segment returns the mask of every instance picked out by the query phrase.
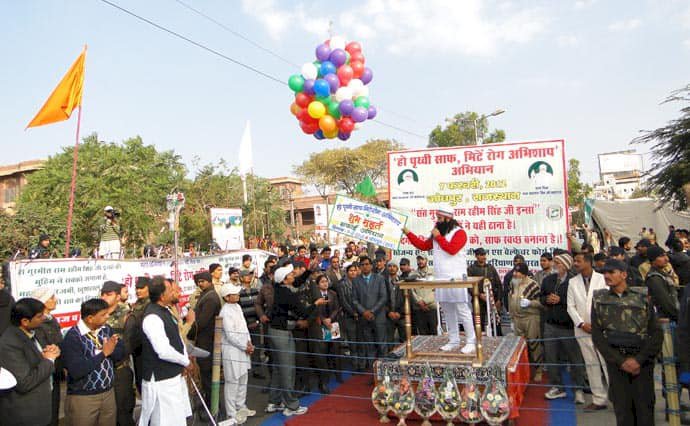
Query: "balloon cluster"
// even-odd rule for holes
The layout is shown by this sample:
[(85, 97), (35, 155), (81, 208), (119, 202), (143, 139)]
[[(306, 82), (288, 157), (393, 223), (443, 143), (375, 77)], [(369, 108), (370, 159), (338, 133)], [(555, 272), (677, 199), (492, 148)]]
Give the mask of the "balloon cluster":
[(316, 61), (305, 63), (301, 69), (301, 74), (292, 75), (288, 82), (290, 89), (295, 92), (295, 99), (289, 109), (296, 116), (304, 133), (313, 135), (317, 140), (338, 138), (346, 141), (359, 124), (375, 117), (377, 113), (376, 108), (370, 104), (368, 84), (373, 80), (373, 71), (365, 65), (365, 60), (360, 43), (353, 41), (347, 43), (343, 37), (335, 36), (315, 48)]

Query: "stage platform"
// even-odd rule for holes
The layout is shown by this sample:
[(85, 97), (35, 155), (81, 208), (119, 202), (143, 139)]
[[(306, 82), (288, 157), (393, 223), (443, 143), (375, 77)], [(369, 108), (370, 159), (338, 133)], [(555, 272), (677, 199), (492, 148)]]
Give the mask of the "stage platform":
[(435, 382), (440, 383), (446, 368), (451, 368), (458, 386), (472, 382), (482, 387), (495, 381), (505, 386), (509, 396), (511, 405), (511, 420), (519, 416), (519, 408), (522, 402), (527, 384), (530, 380), (530, 370), (525, 339), (516, 336), (494, 337), (482, 337), (482, 365), (472, 364), (477, 359), (461, 354), (459, 349), (454, 353), (442, 352), (439, 348), (448, 342), (447, 336), (413, 336), (411, 340), (414, 356), (410, 359), (406, 358), (406, 344), (402, 343), (392, 351), (398, 359), (380, 359), (375, 361), (374, 370), (377, 383), (382, 380), (386, 371), (393, 382), (398, 382), (405, 374), (411, 382), (416, 383), (423, 377), (427, 362), (431, 368)]

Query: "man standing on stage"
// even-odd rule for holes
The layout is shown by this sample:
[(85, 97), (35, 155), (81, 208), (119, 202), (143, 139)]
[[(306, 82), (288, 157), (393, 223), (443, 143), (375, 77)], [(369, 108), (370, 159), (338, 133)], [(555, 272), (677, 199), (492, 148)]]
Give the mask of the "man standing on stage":
[[(444, 209), (436, 210), (437, 222), (428, 239), (421, 238), (403, 227), (403, 231), (414, 246), (421, 250), (434, 250), (434, 275), (436, 279), (446, 280), (453, 279), (461, 279), (467, 275), (467, 264), (465, 254), (462, 250), (467, 242), (467, 235), (454, 218), (452, 212)], [(462, 322), (466, 337), (466, 344), (461, 350), (465, 355), (476, 351), (476, 339), (471, 307), (467, 289), (436, 288), (435, 293), (436, 299), (445, 315), (449, 338), (449, 342), (440, 349), (444, 351), (451, 351), (460, 345), (460, 341), (458, 321)]]

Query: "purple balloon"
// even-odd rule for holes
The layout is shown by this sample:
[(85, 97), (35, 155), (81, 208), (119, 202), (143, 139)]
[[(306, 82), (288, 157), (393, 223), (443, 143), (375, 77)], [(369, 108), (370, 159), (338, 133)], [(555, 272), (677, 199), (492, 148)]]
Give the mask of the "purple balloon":
[(356, 107), (352, 112), (351, 116), (354, 122), (358, 123), (366, 120), (368, 116), (368, 110), (363, 107)]
[(330, 56), (329, 58), (332, 63), (337, 67), (339, 67), (344, 64), (347, 60), (347, 53), (342, 49), (336, 49), (331, 52), (330, 51)]
[(339, 107), (340, 111), (342, 115), (348, 115), (348, 116), (352, 114), (354, 109), (354, 105), (352, 101), (352, 100), (347, 99), (340, 102)]
[(376, 117), (377, 113), (377, 110), (375, 106), (370, 106), (367, 111), (368, 113), (368, 119), (372, 119)]
[(340, 84), (339, 79), (336, 74), (328, 74), (323, 77), (323, 78), (326, 82), (327, 81), (330, 87), (330, 92), (334, 94), (340, 86)]
[(314, 86), (315, 80), (313, 79), (306, 79), (303, 86), (303, 93), (307, 95), (313, 95), (314, 93)]
[(331, 53), (331, 51), (330, 47), (325, 44), (321, 44), (316, 47), (315, 53), (316, 57), (319, 61), (323, 61), (328, 60)]
[(350, 138), (350, 133), (346, 133), (341, 131), (338, 132), (338, 137), (339, 139), (344, 141)]
[(373, 78), (373, 72), (370, 68), (366, 67), (365, 67), (360, 78), (360, 79), (365, 85), (369, 83)]

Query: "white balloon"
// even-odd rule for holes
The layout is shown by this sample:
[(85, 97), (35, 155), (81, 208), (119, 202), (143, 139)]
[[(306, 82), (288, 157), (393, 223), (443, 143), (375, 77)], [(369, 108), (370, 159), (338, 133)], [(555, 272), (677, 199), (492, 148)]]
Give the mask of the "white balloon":
[(347, 87), (348, 87), (352, 90), (354, 98), (361, 95), (359, 94), (361, 90), (364, 86), (363, 82), (359, 79), (352, 79), (349, 83)]
[(313, 63), (307, 62), (309, 63), (306, 63), (302, 66), (301, 71), (302, 76), (306, 79), (316, 79), (318, 75), (318, 71), (316, 67)]
[(338, 102), (342, 102), (342, 101), (347, 99), (351, 100), (353, 96), (352, 90), (348, 87), (341, 87), (335, 92), (335, 97)]
[(362, 87), (357, 90), (357, 91), (353, 93), (354, 97), (364, 96), (368, 97), (369, 95), (369, 87), (367, 86), (362, 86)]
[(344, 37), (340, 36), (333, 36), (330, 40), (330, 45), (331, 51), (335, 49), (345, 49), (346, 43), (346, 41)]

